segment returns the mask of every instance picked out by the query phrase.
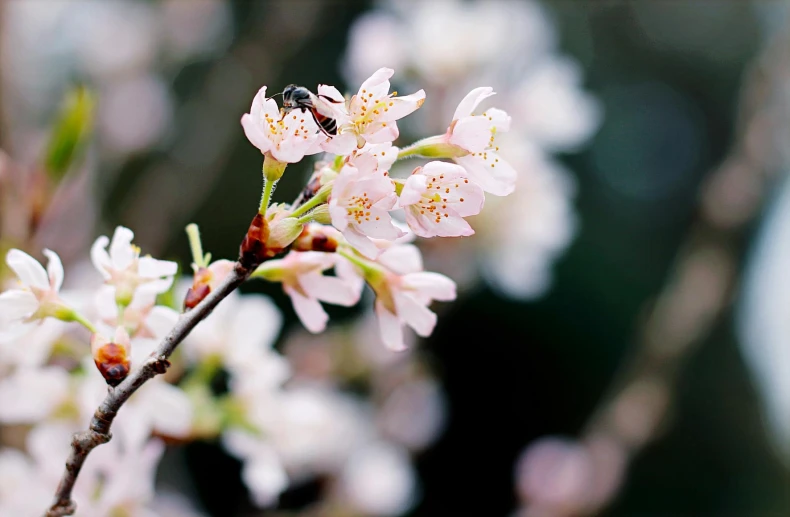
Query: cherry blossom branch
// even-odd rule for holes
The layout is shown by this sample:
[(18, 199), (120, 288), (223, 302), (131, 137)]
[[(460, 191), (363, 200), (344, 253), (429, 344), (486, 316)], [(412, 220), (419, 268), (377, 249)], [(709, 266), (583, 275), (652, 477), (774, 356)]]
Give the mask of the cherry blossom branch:
[(73, 436), (71, 453), (66, 462), (66, 467), (51, 506), (44, 517), (59, 517), (73, 514), (76, 510), (76, 505), (72, 498), (72, 491), (86, 458), (94, 448), (108, 442), (111, 438), (110, 428), (118, 412), (130, 397), (144, 384), (157, 375), (165, 373), (170, 364), (168, 359), (177, 347), (201, 321), (205, 319), (221, 301), (229, 295), (245, 281), (254, 269), (239, 261), (224, 281), (193, 309), (183, 314), (172, 330), (163, 340), (147, 360), (114, 389), (110, 388), (108, 394), (95, 413), (88, 430), (77, 433)]

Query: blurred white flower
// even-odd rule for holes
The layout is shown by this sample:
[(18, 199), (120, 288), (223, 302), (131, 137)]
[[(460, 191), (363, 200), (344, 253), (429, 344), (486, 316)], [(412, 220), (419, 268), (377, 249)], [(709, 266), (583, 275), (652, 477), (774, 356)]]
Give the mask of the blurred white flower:
[(234, 293), (229, 296), (185, 339), (182, 349), (188, 361), (193, 365), (206, 361), (218, 360), (232, 374), (249, 370), (254, 366), (259, 367), (264, 363), (271, 364), (266, 368), (271, 374), (272, 370), (282, 371), (276, 376), (280, 383), (288, 376), (288, 366), (273, 347), (282, 325), (282, 315), (276, 306), (268, 297), (261, 295), (241, 295)]
[(0, 517), (36, 517), (41, 515), (42, 509), (42, 503), (50, 500), (57, 482), (56, 480), (48, 480), (40, 475), (36, 466), (24, 453), (15, 449), (4, 448), (0, 450)]
[(20, 368), (11, 375), (0, 380), (0, 422), (7, 424), (35, 424), (49, 417), (59, 406), (69, 399), (69, 374), (60, 367), (46, 367), (44, 368)]
[(244, 460), (244, 465), (242, 471), (242, 480), (249, 490), (256, 505), (260, 507), (270, 506), (276, 503), (280, 495), (288, 486), (288, 477), (276, 452), (269, 442), (245, 432), (231, 430), (223, 434), (222, 439), (223, 446), (234, 455)]
[(356, 20), (350, 31), (345, 69), (350, 81), (358, 82), (379, 67), (407, 68), (407, 72), (414, 72), (430, 84), (449, 84), (486, 71), (494, 65), (505, 62), (515, 65), (529, 63), (551, 46), (554, 38), (553, 31), (537, 3), (510, 0), (467, 2), (459, 0), (435, 0), (428, 2), (413, 0), (398, 0), (381, 4), (383, 8), (367, 13)]
[(172, 115), (172, 103), (167, 85), (158, 76), (151, 74), (143, 74), (138, 76), (128, 77), (110, 82), (103, 88), (97, 114), (98, 131), (102, 138), (103, 148), (110, 152), (123, 156), (146, 149), (162, 141), (166, 131), (170, 126)]
[(398, 447), (382, 442), (375, 442), (356, 450), (345, 466), (341, 475), (341, 487), (350, 504), (365, 515), (382, 516), (395, 516), (403, 514), (412, 507), (416, 500), (417, 484), (416, 476), (408, 454)]
[(95, 77), (100, 78), (114, 77), (148, 68), (153, 64), (159, 43), (156, 8), (152, 4), (117, 0), (100, 3), (74, 4), (69, 23), (73, 26), (69, 29), (70, 35), (77, 43), (76, 48), (81, 63), (85, 70)]
[(53, 346), (63, 334), (65, 329), (68, 324), (59, 320), (47, 319), (29, 332), (15, 339), (4, 340), (0, 339), (0, 373), (7, 367), (16, 366), (36, 367), (41, 366), (45, 363), (51, 352)]
[(445, 397), (438, 383), (430, 379), (406, 380), (394, 389), (383, 402), (376, 416), (376, 421), (384, 436), (399, 443), (412, 450), (421, 450), (429, 446), (439, 435), (442, 431), (446, 422), (447, 412)]
[(507, 106), (513, 115), (513, 131), (547, 151), (573, 151), (586, 142), (599, 126), (602, 119), (602, 109), (596, 99), (581, 89), (582, 78), (579, 66), (571, 59), (558, 56), (552, 56), (544, 59), (533, 67), (530, 72), (514, 87), (507, 100)]
[(507, 198), (489, 199), (486, 210), (473, 220), (477, 231), (475, 238), (480, 240), (479, 248), (483, 266), (481, 271), (490, 284), (498, 291), (511, 297), (525, 299), (537, 297), (546, 292), (551, 282), (551, 266), (571, 242), (576, 230), (576, 217), (572, 204), (575, 191), (575, 183), (570, 175), (549, 159), (539, 150), (525, 142), (516, 142), (516, 135), (509, 135), (503, 144), (509, 151), (508, 158), (520, 172), (514, 193)]
[(786, 464), (790, 466), (790, 296), (790, 277), (787, 273), (787, 265), (790, 261), (790, 182), (785, 180), (773, 205), (767, 213), (758, 237), (749, 255), (740, 298), (737, 308), (737, 329), (741, 351), (750, 370), (752, 379), (761, 397), (764, 414), (772, 440)]
[(162, 5), (163, 39), (171, 55), (179, 60), (197, 57), (220, 52), (226, 48), (232, 37), (232, 15), (231, 8), (225, 0), (192, 0), (188, 2), (181, 0), (163, 0)]

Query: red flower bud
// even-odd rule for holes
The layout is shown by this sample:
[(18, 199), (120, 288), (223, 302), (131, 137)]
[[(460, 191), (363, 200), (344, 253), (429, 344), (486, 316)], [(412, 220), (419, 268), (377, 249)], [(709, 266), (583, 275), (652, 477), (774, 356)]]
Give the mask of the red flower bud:
[(109, 341), (101, 335), (97, 333), (92, 336), (91, 341), (91, 348), (94, 361), (100, 373), (101, 373), (108, 385), (114, 387), (121, 383), (127, 376), (130, 370), (130, 353), (131, 345), (129, 337), (126, 331), (122, 327), (118, 327), (115, 334), (114, 341)]

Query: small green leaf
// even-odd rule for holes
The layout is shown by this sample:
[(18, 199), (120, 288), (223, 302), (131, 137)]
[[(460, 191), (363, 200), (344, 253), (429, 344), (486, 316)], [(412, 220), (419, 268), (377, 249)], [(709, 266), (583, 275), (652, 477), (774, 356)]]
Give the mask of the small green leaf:
[(44, 165), (50, 178), (57, 182), (63, 178), (71, 167), (80, 157), (92, 133), (95, 103), (94, 97), (85, 87), (77, 87), (66, 94), (60, 114), (54, 124), (46, 152)]

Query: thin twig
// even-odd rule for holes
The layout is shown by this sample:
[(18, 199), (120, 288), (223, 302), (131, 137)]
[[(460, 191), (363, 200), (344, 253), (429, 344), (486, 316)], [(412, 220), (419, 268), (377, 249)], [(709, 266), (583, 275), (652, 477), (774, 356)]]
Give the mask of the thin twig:
[(252, 270), (238, 262), (233, 270), (224, 281), (193, 309), (182, 315), (174, 327), (144, 363), (134, 371), (118, 386), (110, 391), (95, 413), (88, 430), (77, 433), (73, 436), (71, 452), (62, 478), (59, 484), (52, 504), (44, 517), (59, 517), (73, 514), (76, 510), (76, 505), (72, 498), (72, 491), (81, 469), (88, 455), (95, 447), (108, 442), (111, 438), (110, 428), (118, 412), (126, 401), (146, 382), (159, 374), (164, 374), (170, 364), (168, 359), (175, 349), (201, 321), (205, 319), (217, 305), (248, 278)]

